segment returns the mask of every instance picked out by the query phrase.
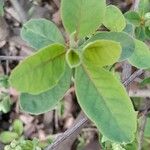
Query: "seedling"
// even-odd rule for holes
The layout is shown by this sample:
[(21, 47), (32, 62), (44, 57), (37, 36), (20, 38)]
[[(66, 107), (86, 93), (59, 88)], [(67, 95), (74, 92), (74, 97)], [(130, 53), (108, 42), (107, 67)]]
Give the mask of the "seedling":
[[(69, 43), (63, 36), (54, 23), (45, 19), (32, 19), (24, 24), (21, 33), (22, 38), (35, 49), (35, 53), (24, 60), (13, 70), (9, 79), (11, 86), (21, 92), (20, 99), (20, 106), (23, 111), (36, 115), (41, 114), (54, 109), (58, 102), (61, 100), (72, 83), (72, 77), (74, 83), (76, 96), (79, 104), (85, 113), (95, 124), (100, 132), (108, 139), (118, 144), (129, 143), (134, 141), (137, 129), (137, 116), (134, 110), (131, 100), (122, 84), (116, 76), (110, 71), (107, 68), (113, 67), (115, 63), (119, 63), (125, 60), (129, 61), (134, 66), (138, 68), (146, 69), (150, 68), (150, 54), (149, 47), (143, 42), (138, 39), (142, 38), (135, 39), (139, 36), (133, 36), (126, 32), (129, 27), (127, 21), (122, 13), (116, 6), (110, 5), (106, 6), (105, 0), (61, 0), (61, 16), (64, 27), (66, 31), (66, 35), (70, 35)], [(141, 18), (137, 12), (132, 12), (124, 16), (132, 23), (131, 29), (134, 31), (135, 26), (139, 29), (143, 24)], [(149, 21), (149, 13), (146, 8), (142, 8), (147, 11), (143, 12), (146, 20)], [(101, 31), (101, 24), (106, 27), (107, 31)], [(132, 14), (136, 15), (137, 20), (132, 20)], [(150, 26), (146, 23), (146, 28), (148, 28), (148, 34)]]

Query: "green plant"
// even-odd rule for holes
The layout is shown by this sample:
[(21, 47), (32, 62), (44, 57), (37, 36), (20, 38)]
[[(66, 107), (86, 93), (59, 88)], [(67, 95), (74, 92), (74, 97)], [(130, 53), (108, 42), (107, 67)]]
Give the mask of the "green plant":
[(0, 142), (1, 142), (6, 145), (5, 146), (4, 150), (41, 150), (48, 145), (49, 142), (47, 141), (40, 142), (39, 140), (35, 138), (32, 140), (26, 140), (23, 135), (23, 130), (24, 130), (22, 121), (21, 121), (17, 119), (12, 123), (12, 130), (10, 131), (4, 131), (0, 133)]
[(136, 38), (141, 40), (144, 41), (150, 39), (150, 9), (149, 4), (150, 6), (150, 1), (148, 0), (143, 0), (143, 1), (141, 0), (139, 4), (138, 12), (136, 11), (127, 11), (129, 12), (125, 13), (125, 16), (127, 20), (127, 21), (135, 26), (135, 34)]
[(21, 140), (13, 140), (10, 144), (5, 146), (4, 150), (42, 150), (41, 146), (40, 148), (39, 145), (39, 141), (36, 139), (31, 140), (33, 141), (29, 140), (19, 139)]
[[(134, 141), (137, 129), (137, 115), (133, 108), (132, 103), (124, 87), (114, 72), (113, 72), (108, 68), (113, 68), (115, 63), (119, 63), (127, 59), (134, 67), (145, 69), (150, 68), (150, 54), (149, 47), (141, 41), (136, 39), (126, 32), (129, 25), (126, 22), (125, 17), (117, 7), (112, 5), (106, 6), (105, 0), (61, 0), (61, 15), (63, 23), (67, 33), (69, 33), (69, 42), (65, 40), (57, 27), (50, 21), (43, 19), (33, 19), (24, 24), (21, 33), (22, 38), (30, 44), (35, 49), (35, 53), (21, 62), (12, 72), (9, 80), (11, 85), (21, 92), (20, 101), (21, 109), (26, 112), (37, 115), (52, 110), (62, 98), (70, 86), (72, 81), (75, 86), (75, 90), (78, 102), (85, 113), (95, 124), (101, 133), (109, 140), (117, 144), (113, 144), (113, 147), (118, 148), (121, 144), (130, 143)], [(101, 27), (102, 23), (109, 31), (101, 31)], [(135, 25), (139, 25), (139, 21), (129, 21)], [(124, 15), (128, 18), (131, 14)], [(137, 12), (134, 16), (138, 16)], [(100, 27), (99, 31), (96, 30)]]
[(23, 123), (19, 120), (17, 119), (13, 122), (12, 127), (12, 131), (4, 131), (0, 133), (0, 141), (5, 144), (7, 144), (14, 140), (17, 140), (22, 134), (24, 129), (23, 128)]

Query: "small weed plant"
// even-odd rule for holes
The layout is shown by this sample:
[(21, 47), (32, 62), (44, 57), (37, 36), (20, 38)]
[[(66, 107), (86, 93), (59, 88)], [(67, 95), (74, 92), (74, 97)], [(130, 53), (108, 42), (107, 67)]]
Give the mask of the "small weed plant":
[[(56, 106), (70, 87), (70, 85), (75, 85), (75, 91), (78, 102), (84, 112), (95, 125), (103, 136), (103, 140), (108, 140), (117, 143), (114, 147), (121, 147), (118, 144), (125, 144), (133, 142), (135, 140), (137, 129), (137, 114), (134, 109), (130, 98), (125, 88), (118, 77), (118, 75), (115, 71), (115, 65), (124, 61), (128, 61), (133, 66), (144, 70), (150, 68), (150, 51), (148, 46), (145, 42), (150, 39), (150, 0), (141, 0), (137, 11), (129, 11), (123, 15), (119, 8), (113, 5), (106, 5), (106, 0), (61, 0), (61, 18), (66, 32), (63, 35), (56, 25), (51, 21), (44, 19), (32, 19), (25, 23), (21, 31), (21, 36), (28, 44), (34, 48), (35, 53), (24, 60), (12, 71), (9, 79), (10, 85), (21, 92), (20, 99), (20, 106), (23, 111), (36, 115), (48, 112), (56, 107)], [(150, 79), (145, 79), (144, 83), (149, 83)]]

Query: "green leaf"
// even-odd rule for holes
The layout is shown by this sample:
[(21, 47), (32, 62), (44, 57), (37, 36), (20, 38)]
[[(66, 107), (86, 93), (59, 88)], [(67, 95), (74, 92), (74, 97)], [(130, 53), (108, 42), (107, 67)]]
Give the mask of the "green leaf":
[(102, 32), (98, 33), (91, 37), (86, 43), (86, 44), (90, 42), (92, 42), (96, 40), (100, 40), (103, 39), (108, 40), (112, 40), (120, 43), (120, 44), (122, 48), (122, 53), (120, 59), (121, 61), (126, 59), (131, 56), (132, 53), (134, 52), (135, 46), (133, 38), (128, 34), (124, 32)]
[(4, 9), (3, 11), (4, 7), (3, 9), (4, 5), (4, 0), (0, 0), (0, 16), (3, 16), (4, 14)]
[(105, 14), (106, 4), (105, 0), (62, 0), (61, 4), (61, 8), (62, 20), (65, 28), (70, 34), (74, 32), (76, 32), (77, 35), (76, 36), (80, 38), (84, 37), (95, 32), (102, 23), (103, 19)]
[(64, 44), (64, 40), (62, 35), (58, 28), (57, 27), (54, 23), (48, 20), (44, 19), (31, 19), (31, 20), (24, 24), (22, 30), (21, 29), (21, 34), (22, 38), (26, 41), (33, 47), (36, 49), (39, 49), (54, 43), (57, 43)]
[(149, 8), (150, 4), (150, 0), (140, 0), (138, 7), (138, 11), (142, 17), (143, 16), (145, 15), (145, 13), (150, 12), (150, 6)]
[(124, 29), (126, 25), (126, 21), (121, 11), (120, 10), (120, 9), (113, 5), (111, 5), (107, 6), (104, 22), (103, 20), (103, 22), (104, 26), (110, 30), (113, 31), (120, 32), (124, 30), (122, 29)]
[(127, 19), (129, 23), (131, 23), (136, 26), (140, 26), (141, 22), (141, 18), (139, 14), (137, 12), (133, 11), (128, 11), (128, 12), (124, 14), (125, 18)]
[(8, 76), (4, 75), (0, 75), (0, 87), (10, 88), (9, 87)]
[(5, 132), (1, 132), (0, 136), (0, 140), (3, 144), (7, 144), (14, 140), (15, 139), (19, 138), (18, 137), (18, 134), (16, 132), (4, 131)]
[(126, 145), (125, 148), (125, 150), (137, 150), (138, 149), (138, 145), (137, 141), (135, 141), (131, 143)]
[(150, 52), (149, 48), (144, 42), (137, 40), (135, 40), (135, 50), (131, 57), (129, 58), (129, 62), (134, 66), (138, 68), (146, 69), (150, 68)]
[(22, 93), (20, 97), (20, 105), (23, 111), (28, 112), (28, 113), (38, 115), (49, 111), (55, 108), (55, 107), (58, 102), (58, 101), (62, 99), (65, 93), (69, 88), (71, 81), (71, 77), (72, 73), (71, 72), (71, 68), (70, 70), (68, 66), (64, 74), (61, 78), (57, 85), (52, 88), (52, 89), (45, 92), (41, 94), (37, 95), (31, 95), (26, 93)]
[(65, 51), (66, 53), (65, 47), (59, 44), (53, 44), (42, 49), (38, 52), (31, 56), (27, 58), (18, 65), (12, 72), (9, 80), (11, 85), (12, 86), (18, 90), (25, 93), (35, 94), (39, 94), (51, 88), (56, 85), (59, 80), (64, 72), (65, 68)]
[(150, 29), (147, 27), (145, 27), (145, 33), (148, 39), (150, 39)]
[(83, 50), (83, 62), (88, 65), (97, 67), (101, 67), (114, 64), (119, 59), (121, 52), (121, 47), (119, 43), (117, 42), (116, 42), (109, 40), (99, 40), (92, 42), (86, 45)]
[(147, 119), (146, 124), (144, 132), (144, 136), (150, 138), (150, 118), (148, 116)]
[(145, 27), (141, 26), (140, 27), (136, 27), (135, 30), (135, 34), (136, 38), (140, 40), (145, 41), (146, 39)]
[(11, 108), (11, 104), (10, 97), (7, 95), (0, 95), (2, 96), (2, 100), (0, 96), (0, 111), (2, 111), (4, 113), (8, 113), (9, 112)]
[(150, 76), (149, 78), (145, 78), (140, 84), (142, 86), (146, 86), (144, 85), (150, 84)]
[(121, 146), (121, 145), (116, 143), (112, 143), (112, 150), (127, 150), (125, 149)]
[(66, 53), (66, 60), (68, 64), (70, 67), (70, 68), (74, 68), (80, 65), (81, 63), (81, 59), (79, 53), (75, 50), (71, 49), (67, 51), (69, 52)]
[(21, 150), (43, 150), (37, 145), (39, 144), (38, 141), (34, 141), (33, 139), (33, 141), (27, 140), (20, 144), (21, 146)]
[(123, 31), (132, 36), (134, 35), (134, 29), (135, 31), (134, 26), (134, 25), (130, 23), (127, 23), (126, 26)]
[(137, 127), (136, 118), (136, 114), (134, 110), (130, 99), (124, 88), (120, 82), (113, 75), (113, 74), (103, 69), (91, 68), (80, 67), (76, 70), (75, 81), (75, 85), (78, 101), (81, 107), (88, 117), (95, 123), (97, 127), (103, 135), (109, 139), (114, 142), (121, 143), (129, 143), (134, 140), (134, 135), (136, 131), (136, 125)]
[(14, 132), (16, 132), (20, 137), (22, 135), (23, 131), (24, 130), (22, 121), (18, 119), (16, 119), (13, 123), (12, 127)]

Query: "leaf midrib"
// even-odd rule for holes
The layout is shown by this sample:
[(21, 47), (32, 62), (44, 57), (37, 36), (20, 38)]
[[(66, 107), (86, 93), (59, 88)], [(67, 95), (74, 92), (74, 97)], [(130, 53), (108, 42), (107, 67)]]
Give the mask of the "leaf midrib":
[(51, 43), (55, 43), (57, 41), (55, 41), (50, 38), (46, 38), (48, 37), (43, 34), (38, 33), (40, 32), (34, 32), (34, 30), (28, 29), (28, 28), (24, 26), (24, 28), (32, 33), (37, 34), (39, 36), (40, 36), (45, 39), (51, 42)]
[[(101, 95), (94, 82), (92, 82), (97, 92), (102, 96), (104, 104), (105, 105), (107, 109), (110, 114), (111, 117), (114, 118), (115, 121), (118, 127), (121, 131), (123, 131), (123, 133), (125, 133), (124, 131), (124, 130), (121, 129), (119, 125), (117, 119), (116, 121), (116, 117), (115, 119), (112, 114), (113, 114), (109, 108), (108, 106), (107, 108), (107, 105), (103, 97), (103, 95)], [(89, 72), (86, 66), (82, 64), (82, 67), (87, 74), (87, 75), (89, 79), (89, 80), (93, 81), (92, 77), (91, 77)], [(127, 134), (124, 134), (125, 135)], [(127, 138), (128, 140), (128, 137)]]
[[(79, 7), (79, 11), (78, 9), (79, 13), (78, 13), (80, 17), (78, 18), (77, 16), (77, 22), (76, 27), (77, 37), (79, 34), (82, 20), (82, 14), (83, 14), (82, 10), (82, 6), (85, 6), (81, 4), (80, 6)], [(81, 0), (81, 3), (83, 3), (83, 1)]]

